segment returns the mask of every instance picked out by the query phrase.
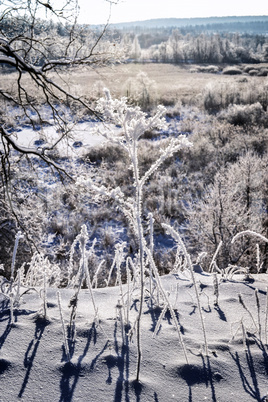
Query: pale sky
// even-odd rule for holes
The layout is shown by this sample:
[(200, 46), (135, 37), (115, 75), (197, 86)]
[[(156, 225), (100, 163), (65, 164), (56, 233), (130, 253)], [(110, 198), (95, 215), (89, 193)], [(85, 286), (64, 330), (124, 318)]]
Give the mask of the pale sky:
[[(268, 0), (119, 0), (118, 5), (112, 5), (112, 10), (110, 22), (113, 23), (152, 19), (157, 18), (187, 18), (200, 17), (223, 16), (268, 15)], [(91, 24), (105, 24), (109, 16), (109, 3), (104, 0), (79, 0), (80, 8), (80, 15), (79, 22)]]

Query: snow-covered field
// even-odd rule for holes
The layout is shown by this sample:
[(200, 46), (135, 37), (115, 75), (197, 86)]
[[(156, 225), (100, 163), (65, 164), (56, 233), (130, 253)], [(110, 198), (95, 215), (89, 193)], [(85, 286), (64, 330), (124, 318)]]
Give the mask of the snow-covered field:
[[(151, 308), (146, 301), (142, 318), (142, 345), (143, 355), (141, 367), (140, 383), (135, 383), (135, 377), (137, 350), (135, 333), (128, 337), (122, 329), (120, 309), (118, 305), (119, 287), (95, 289), (94, 294), (99, 316), (99, 323), (94, 322), (94, 312), (89, 290), (80, 290), (76, 319), (76, 340), (70, 347), (71, 363), (67, 363), (63, 345), (62, 327), (56, 293), (56, 289), (49, 289), (47, 298), (49, 322), (35, 319), (42, 301), (36, 291), (32, 291), (22, 297), (22, 302), (15, 312), (15, 325), (10, 327), (10, 311), (2, 306), (0, 313), (0, 402), (25, 401), (53, 402), (58, 401), (154, 401), (163, 402), (210, 401), (231, 402), (268, 401), (267, 292), (268, 280), (266, 274), (255, 275), (247, 282), (243, 275), (234, 275), (233, 280), (219, 281), (219, 292), (218, 305), (214, 305), (216, 298), (212, 274), (195, 273), (205, 325), (209, 355), (204, 354), (204, 340), (192, 282), (186, 274), (178, 275), (169, 275), (161, 278), (162, 283), (169, 296), (170, 301), (176, 313), (187, 352), (189, 362), (187, 365), (171, 316), (167, 311), (155, 338), (153, 334), (161, 311), (160, 307)], [(67, 327), (70, 317), (69, 299), (75, 294), (73, 289), (61, 289), (63, 315)], [(133, 297), (130, 320), (133, 327), (139, 304), (138, 298)], [(256, 295), (256, 290), (259, 302), (259, 318)], [(239, 302), (239, 293), (242, 298)]]
[[(89, 147), (98, 145), (105, 139), (100, 135), (96, 134), (96, 124), (101, 124), (91, 121), (84, 121), (76, 124), (72, 129), (71, 134), (64, 138), (57, 144), (56, 148), (59, 152), (61, 157), (66, 157), (75, 155), (80, 156), (86, 153)], [(13, 136), (17, 143), (21, 146), (31, 148), (38, 148), (38, 142), (40, 138), (44, 138), (44, 142), (39, 146), (51, 147), (61, 135), (56, 130), (55, 126), (47, 126), (38, 132), (38, 130), (34, 131), (31, 127), (25, 127)]]
[[(99, 133), (102, 131), (111, 131), (115, 136), (121, 131), (120, 127), (113, 124), (109, 124), (98, 121), (91, 120), (87, 121), (83, 121), (70, 125), (66, 131), (67, 134), (61, 140), (61, 133), (57, 131), (57, 127), (53, 123), (52, 119), (48, 119), (52, 123), (34, 131), (32, 127), (24, 126), (20, 131), (12, 133), (12, 138), (19, 146), (37, 149), (40, 147), (49, 148), (55, 145), (54, 149), (58, 151), (61, 158), (70, 157), (80, 157), (86, 154), (89, 148), (97, 146), (104, 142), (105, 138)], [(160, 132), (160, 137), (164, 138), (168, 135), (172, 134), (173, 136), (181, 134), (180, 120), (175, 118), (176, 119), (167, 119), (168, 123), (168, 130)]]

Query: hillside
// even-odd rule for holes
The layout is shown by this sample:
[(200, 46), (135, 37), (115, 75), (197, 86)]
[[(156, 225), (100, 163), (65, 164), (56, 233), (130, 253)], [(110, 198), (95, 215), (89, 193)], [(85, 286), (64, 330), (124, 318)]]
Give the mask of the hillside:
[(168, 18), (154, 19), (113, 24), (111, 24), (111, 28), (124, 29), (133, 29), (134, 27), (142, 29), (167, 28), (202, 27), (209, 30), (229, 31), (252, 32), (268, 32), (268, 16), (230, 16), (228, 17), (219, 17), (197, 18)]

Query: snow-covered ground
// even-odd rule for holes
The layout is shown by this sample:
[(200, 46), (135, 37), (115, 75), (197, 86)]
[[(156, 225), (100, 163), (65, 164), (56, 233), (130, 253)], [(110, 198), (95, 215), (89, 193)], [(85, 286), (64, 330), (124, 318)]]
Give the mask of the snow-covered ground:
[[(56, 148), (62, 157), (74, 156), (75, 155), (80, 156), (87, 152), (88, 148), (94, 146), (98, 145), (103, 142), (104, 138), (96, 133), (96, 126), (102, 124), (90, 121), (77, 123), (72, 129), (71, 132), (56, 145)], [(13, 137), (20, 146), (32, 148), (45, 147), (50, 147), (55, 143), (60, 136), (55, 127), (56, 126), (46, 126), (40, 130), (34, 130), (30, 127), (25, 127), (20, 131), (13, 134)], [(40, 139), (44, 140), (39, 143)]]
[[(97, 122), (93, 120), (84, 121), (69, 125), (68, 130), (68, 134), (64, 137), (56, 144), (55, 148), (59, 153), (61, 157), (81, 156), (87, 153), (88, 149), (91, 147), (97, 146), (105, 141), (105, 138), (101, 135), (98, 132), (109, 126), (115, 135), (121, 131), (120, 127), (113, 125), (105, 124), (101, 122)], [(35, 130), (31, 127), (23, 125), (21, 130), (12, 133), (13, 140), (15, 140), (18, 145), (29, 148), (33, 148), (44, 147), (48, 148), (54, 145), (61, 138), (61, 133), (57, 132), (57, 127), (53, 123), (52, 119), (48, 119), (51, 123), (51, 124)], [(170, 135), (178, 135), (182, 133), (179, 120), (175, 119), (167, 119), (168, 128), (165, 132), (161, 131), (161, 134), (159, 138), (165, 138)]]
[[(235, 275), (233, 279), (220, 282), (218, 305), (214, 304), (216, 297), (214, 293), (213, 276), (205, 273), (195, 274), (198, 287), (208, 342), (209, 356), (204, 355), (204, 339), (193, 286), (189, 277), (181, 274), (161, 277), (162, 285), (169, 293), (169, 299), (176, 313), (189, 360), (187, 365), (171, 315), (167, 312), (154, 339), (153, 333), (161, 311), (159, 307), (151, 308), (146, 302), (142, 318), (142, 358), (140, 383), (134, 383), (137, 353), (135, 331), (132, 337), (127, 337), (122, 329), (118, 301), (119, 287), (96, 289), (94, 294), (99, 316), (99, 324), (94, 323), (94, 312), (89, 290), (81, 290), (76, 317), (76, 342), (70, 346), (71, 363), (67, 363), (63, 345), (62, 327), (55, 289), (48, 289), (48, 311), (49, 321), (36, 320), (36, 314), (42, 304), (39, 295), (34, 291), (24, 295), (20, 306), (15, 313), (15, 325), (11, 328), (9, 309), (0, 308), (0, 402), (23, 401), (27, 402), (82, 401), (112, 401), (193, 402), (208, 401), (231, 402), (268, 401), (267, 292), (268, 281), (267, 274), (256, 275), (249, 282), (241, 275)], [(69, 301), (75, 291), (71, 289), (62, 289), (61, 294), (64, 319), (67, 327), (70, 315)], [(133, 300), (130, 318), (133, 327), (139, 305), (138, 294)], [(260, 305), (260, 315), (259, 319), (256, 298), (256, 289)], [(244, 304), (238, 301), (240, 293)]]

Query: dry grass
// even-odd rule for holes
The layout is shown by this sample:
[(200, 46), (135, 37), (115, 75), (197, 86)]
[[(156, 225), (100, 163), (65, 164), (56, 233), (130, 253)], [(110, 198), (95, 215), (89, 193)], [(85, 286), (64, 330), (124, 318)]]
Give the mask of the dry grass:
[[(246, 72), (241, 76), (234, 76), (204, 72), (190, 72), (194, 70), (198, 70), (195, 65), (178, 65), (155, 63), (149, 63), (145, 64), (138, 63), (134, 64), (124, 64), (107, 67), (91, 68), (92, 69), (79, 67), (79, 70), (70, 70), (59, 75), (52, 75), (52, 77), (64, 87), (79, 96), (85, 97), (88, 99), (98, 99), (102, 94), (103, 87), (107, 87), (110, 91), (113, 97), (127, 96), (127, 82), (132, 79), (134, 80), (139, 72), (143, 71), (150, 79), (155, 81), (157, 97), (156, 102), (167, 105), (171, 105), (177, 102), (182, 102), (182, 104), (198, 104), (200, 96), (208, 85), (234, 85), (242, 91), (246, 89), (248, 85), (257, 80), (260, 86), (267, 84), (267, 77), (252, 77)], [(15, 72), (11, 74), (5, 74), (3, 85), (11, 89), (16, 78)], [(247, 71), (248, 65), (240, 65), (241, 70)], [(260, 64), (257, 68), (267, 68), (268, 64)], [(27, 86), (27, 77), (24, 77), (24, 85)], [(37, 87), (32, 90), (37, 95)]]
[(126, 81), (132, 78), (134, 79), (141, 70), (147, 74), (150, 79), (155, 81), (157, 90), (158, 102), (168, 104), (180, 101), (184, 104), (196, 104), (198, 101), (198, 95), (202, 93), (208, 84), (215, 83), (224, 85), (233, 83), (239, 86), (241, 90), (245, 89), (252, 80), (257, 79), (262, 86), (267, 82), (267, 77), (252, 77), (247, 75), (247, 82), (242, 82), (241, 77), (233, 76), (228, 76), (220, 74), (204, 73), (191, 73), (192, 65), (188, 65), (156, 64), (152, 63), (148, 64), (125, 64), (88, 70), (80, 71), (76, 74), (71, 74), (66, 81), (76, 86), (78, 91), (81, 90), (81, 95), (93, 97), (101, 93), (102, 86), (108, 87), (113, 97), (127, 96), (127, 88)]

